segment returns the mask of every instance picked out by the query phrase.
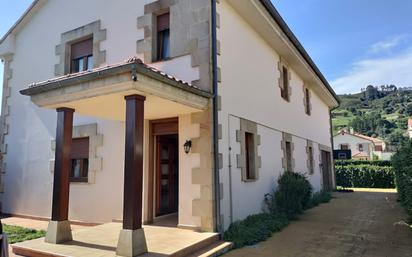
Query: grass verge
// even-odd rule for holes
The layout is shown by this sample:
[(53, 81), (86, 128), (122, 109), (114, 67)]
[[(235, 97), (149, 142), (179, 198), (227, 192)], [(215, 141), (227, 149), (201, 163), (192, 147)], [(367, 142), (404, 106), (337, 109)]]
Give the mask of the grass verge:
[(40, 238), (45, 236), (46, 232), (42, 230), (38, 231), (38, 230), (23, 228), (23, 227), (7, 225), (3, 224), (3, 232), (5, 232), (8, 236), (9, 243), (12, 244), (29, 240)]

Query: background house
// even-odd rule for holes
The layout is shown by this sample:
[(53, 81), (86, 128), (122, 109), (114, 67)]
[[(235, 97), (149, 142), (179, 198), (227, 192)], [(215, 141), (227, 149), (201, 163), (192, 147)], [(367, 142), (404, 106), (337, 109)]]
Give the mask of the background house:
[(408, 119), (408, 135), (411, 140), (412, 138), (412, 118), (410, 119)]
[(354, 132), (353, 129), (348, 130), (341, 130), (333, 137), (334, 141), (334, 150), (351, 150), (352, 158), (360, 160), (372, 160), (375, 158), (382, 160), (389, 160), (393, 153), (387, 151), (387, 147), (385, 142), (381, 139), (367, 136)]

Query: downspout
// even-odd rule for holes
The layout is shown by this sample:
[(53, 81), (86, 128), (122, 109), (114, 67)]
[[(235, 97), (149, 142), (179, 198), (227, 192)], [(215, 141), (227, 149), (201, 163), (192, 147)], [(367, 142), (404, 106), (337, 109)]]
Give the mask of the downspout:
[(332, 115), (332, 111), (339, 107), (339, 104), (338, 106), (330, 108), (329, 109), (329, 114), (330, 132), (330, 138), (332, 151), (331, 155), (332, 161), (332, 166), (333, 180), (333, 184), (335, 190), (336, 188), (336, 180), (335, 165), (335, 161), (333, 156), (334, 146), (333, 130)]
[(214, 168), (213, 172), (214, 194), (214, 209), (215, 231), (221, 234), (220, 205), (220, 189), (219, 166), (218, 127), (218, 88), (217, 65), (217, 39), (216, 4), (216, 0), (211, 0), (211, 50), (212, 72), (213, 103), (213, 138)]

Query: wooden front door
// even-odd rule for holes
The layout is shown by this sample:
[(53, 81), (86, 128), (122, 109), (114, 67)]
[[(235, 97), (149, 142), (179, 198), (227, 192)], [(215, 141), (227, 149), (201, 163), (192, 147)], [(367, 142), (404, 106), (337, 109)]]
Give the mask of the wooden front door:
[(325, 151), (321, 151), (321, 160), (323, 180), (323, 189), (326, 191), (332, 191), (332, 174), (331, 160), (331, 156), (330, 152)]
[(156, 137), (156, 154), (157, 158), (156, 163), (156, 216), (159, 216), (172, 213), (177, 212), (178, 208), (178, 135), (163, 135)]

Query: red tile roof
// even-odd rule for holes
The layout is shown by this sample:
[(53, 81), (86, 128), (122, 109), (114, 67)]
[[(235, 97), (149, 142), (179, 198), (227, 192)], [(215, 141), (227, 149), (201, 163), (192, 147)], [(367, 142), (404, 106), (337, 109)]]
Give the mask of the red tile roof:
[(371, 137), (358, 133), (355, 132), (351, 133), (347, 131), (343, 130), (342, 130), (337, 133), (339, 134), (347, 134), (363, 139), (370, 141), (371, 141), (375, 144), (383, 144), (384, 142), (383, 140), (379, 138), (375, 138)]
[(30, 88), (34, 87), (48, 83), (60, 81), (70, 78), (82, 77), (83, 76), (87, 74), (96, 73), (104, 71), (110, 69), (123, 66), (127, 64), (136, 64), (140, 65), (146, 69), (150, 70), (163, 76), (167, 78), (186, 85), (192, 87), (197, 88), (190, 83), (182, 80), (177, 78), (177, 77), (170, 75), (162, 71), (156, 69), (146, 64), (144, 64), (142, 60), (136, 57), (130, 57), (130, 58), (122, 62), (116, 64), (104, 66), (105, 67), (100, 67), (76, 73), (73, 73), (62, 76), (56, 77), (42, 82), (32, 83), (30, 86)]
[(133, 71), (133, 68), (137, 74), (142, 73), (154, 79), (161, 80), (176, 87), (207, 97), (212, 97), (211, 93), (203, 90), (190, 83), (168, 74), (143, 63), (138, 57), (131, 57), (125, 61), (117, 64), (96, 68), (89, 70), (57, 77), (41, 82), (31, 84), (29, 88), (21, 90), (20, 93), (24, 95), (31, 95), (68, 85), (79, 84), (82, 80), (89, 81), (97, 78), (94, 76), (103, 77)]

